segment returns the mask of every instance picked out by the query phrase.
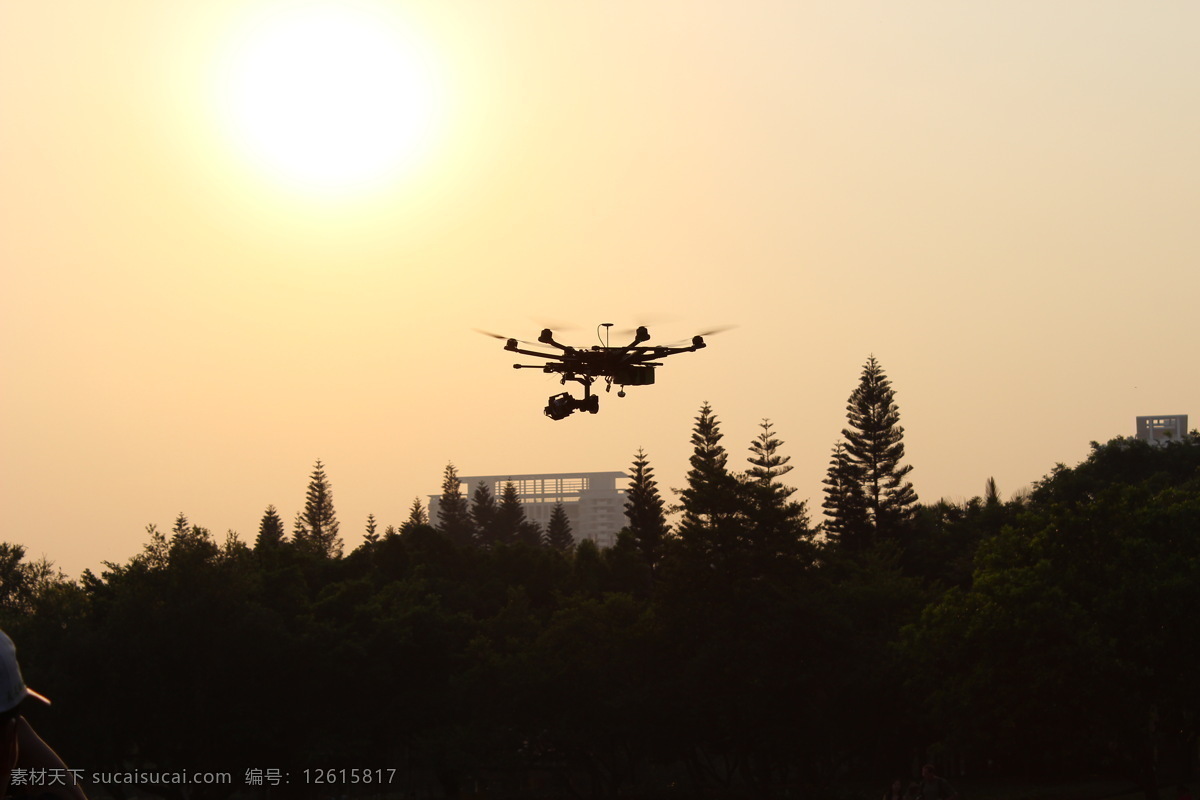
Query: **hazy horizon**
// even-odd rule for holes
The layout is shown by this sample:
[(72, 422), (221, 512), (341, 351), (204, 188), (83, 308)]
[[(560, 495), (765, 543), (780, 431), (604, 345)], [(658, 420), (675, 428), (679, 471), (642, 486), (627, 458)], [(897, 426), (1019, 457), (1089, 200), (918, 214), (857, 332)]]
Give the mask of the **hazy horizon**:
[[(718, 414), (731, 466), (740, 467), (762, 418), (770, 418), (795, 469), (786, 478), (819, 521), (822, 479), (865, 359), (874, 353), (896, 389), (913, 483), (923, 502), (979, 496), (992, 476), (1004, 497), (1088, 453), (1088, 443), (1134, 433), (1136, 415), (1187, 414), (1197, 427), (1200, 379), (1195, 368), (1200, 142), (1200, 8), (1178, 2), (1140, 8), (1113, 2), (734, 4), (352, 2), (348, 4), (262, 0), (179, 5), (117, 0), (103, 4), (56, 2), (0, 6), (0, 303), (0, 537), (77, 574), (139, 552), (149, 523), (167, 530), (180, 511), (221, 538), (229, 528), (251, 542), (268, 504), (291, 526), (316, 459), (325, 462), (347, 550), (357, 545), (370, 512), (382, 527), (403, 522), (414, 498), (436, 493), (447, 461), (464, 475), (623, 470), (644, 447), (665, 496), (684, 483), (693, 420), (704, 401)], [(547, 397), (564, 389), (550, 376), (510, 368), (516, 359), (473, 327), (531, 340), (545, 324), (576, 324), (563, 340), (590, 345), (598, 323), (647, 324), (658, 342), (720, 325), (738, 326), (660, 368), (656, 385), (602, 396), (600, 412), (552, 422), (541, 414)]]

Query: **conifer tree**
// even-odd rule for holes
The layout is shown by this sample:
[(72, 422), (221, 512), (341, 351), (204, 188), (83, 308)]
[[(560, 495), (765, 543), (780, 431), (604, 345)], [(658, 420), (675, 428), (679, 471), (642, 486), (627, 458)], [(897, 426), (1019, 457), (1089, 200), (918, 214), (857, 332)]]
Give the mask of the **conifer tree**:
[(849, 427), (843, 430), (845, 462), (851, 466), (848, 475), (857, 485), (855, 503), (861, 502), (866, 512), (865, 530), (852, 533), (852, 539), (875, 541), (896, 537), (904, 523), (911, 519), (917, 500), (912, 484), (904, 480), (913, 467), (900, 464), (904, 456), (903, 432), (891, 384), (878, 361), (872, 354), (864, 366), (859, 384), (850, 396), (847, 407)]
[(377, 522), (373, 513), (369, 513), (366, 524), (366, 530), (364, 536), (364, 540), (369, 544), (373, 544), (379, 541), (379, 535), (377, 531)]
[(778, 452), (782, 442), (776, 438), (771, 421), (765, 418), (760, 425), (762, 432), (751, 441), (749, 462), (752, 466), (747, 471), (745, 487), (748, 494), (748, 502), (751, 525), (751, 544), (760, 560), (757, 569), (761, 572), (771, 560), (781, 556), (793, 556), (799, 553), (801, 542), (811, 536), (805, 505), (790, 499), (796, 490), (779, 482), (779, 477), (791, 471), (790, 456), (783, 456)]
[(746, 539), (745, 493), (738, 477), (728, 471), (726, 450), (720, 443), (722, 436), (718, 421), (709, 404), (705, 401), (696, 420), (691, 439), (694, 449), (690, 460), (691, 468), (687, 474), (687, 487), (677, 491), (681, 498), (679, 509), (683, 512), (678, 528), (680, 542), (692, 552), (708, 556), (716, 553), (732, 555)]
[(429, 525), (429, 517), (418, 496), (410, 507), (409, 516), (400, 528), (400, 533), (404, 533), (409, 531), (418, 526)]
[(839, 441), (835, 444), (826, 477), (823, 482), (825, 486), (823, 506), (826, 516), (821, 528), (830, 544), (848, 552), (858, 552), (867, 547), (869, 528), (865, 505), (861, 490), (861, 480), (858, 470), (846, 454), (844, 442)]
[(747, 472), (748, 477), (765, 486), (771, 486), (785, 498), (791, 495), (795, 490), (776, 483), (777, 478), (791, 471), (793, 467), (788, 464), (791, 456), (780, 456), (777, 451), (783, 442), (775, 438), (772, 421), (764, 418), (760, 424), (762, 431), (750, 444), (751, 456), (747, 459), (752, 466)]
[(192, 561), (203, 561), (215, 556), (219, 550), (218, 546), (213, 541), (209, 529), (196, 525), (190, 525), (188, 519), (184, 513), (180, 512), (175, 521), (167, 552), (167, 559), (172, 563), (185, 559)]
[(318, 459), (310, 476), (304, 509), (298, 513), (294, 526), (293, 541), (302, 548), (326, 558), (341, 558), (343, 544), (339, 535), (339, 527), (333, 503), (332, 488), (325, 471), (323, 463)]
[(561, 552), (568, 552), (574, 547), (574, 540), (568, 516), (563, 505), (560, 501), (554, 506), (547, 529), (546, 542), (548, 546)]
[(453, 463), (448, 463), (445, 469), (441, 496), (438, 509), (438, 527), (451, 541), (460, 546), (468, 546), (475, 542), (475, 531), (469, 514), (467, 502), (461, 491), (461, 482)]
[(534, 547), (546, 546), (546, 536), (540, 524), (535, 520), (526, 519), (518, 528), (518, 541)]
[(496, 518), (498, 510), (496, 502), (486, 482), (481, 480), (478, 484), (472, 496), (470, 515), (475, 527), (480, 544), (486, 547), (494, 546), (497, 542), (496, 523)]
[(274, 505), (269, 505), (266, 510), (261, 520), (258, 534), (255, 541), (254, 550), (260, 551), (279, 547), (283, 542), (285, 537), (284, 524)]
[(497, 544), (513, 544), (526, 538), (527, 533), (524, 529), (528, 524), (523, 505), (520, 501), (515, 483), (510, 480), (505, 483), (497, 509), (495, 517), (495, 539)]
[(664, 503), (658, 491), (645, 450), (639, 447), (634, 459), (630, 476), (631, 482), (626, 494), (625, 513), (628, 520), (628, 528), (643, 558), (653, 574), (662, 559), (670, 529), (666, 517)]
[(734, 509), (733, 498), (736, 481), (726, 468), (727, 454), (720, 441), (723, 437), (719, 427), (719, 421), (706, 401), (695, 420), (691, 442), (694, 449), (689, 461), (691, 467), (686, 477), (687, 486), (678, 492), (681, 499), (679, 509), (684, 513), (679, 527), (681, 535), (731, 513)]

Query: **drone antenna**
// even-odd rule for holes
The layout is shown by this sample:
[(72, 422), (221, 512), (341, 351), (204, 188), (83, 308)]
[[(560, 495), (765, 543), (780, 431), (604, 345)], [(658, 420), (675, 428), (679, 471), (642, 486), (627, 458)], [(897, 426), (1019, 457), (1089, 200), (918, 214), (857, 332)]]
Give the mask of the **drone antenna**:
[[(611, 329), (614, 323), (603, 323), (597, 327), (597, 335), (602, 346), (606, 347), (610, 344), (608, 340)], [(602, 338), (599, 333), (600, 326), (606, 328), (604, 337)]]

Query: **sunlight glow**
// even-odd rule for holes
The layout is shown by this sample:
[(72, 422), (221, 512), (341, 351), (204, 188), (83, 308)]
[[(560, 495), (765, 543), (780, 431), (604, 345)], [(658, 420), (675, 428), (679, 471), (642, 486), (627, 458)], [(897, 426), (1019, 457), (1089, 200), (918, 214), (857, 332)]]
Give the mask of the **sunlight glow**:
[(291, 188), (321, 195), (353, 193), (395, 181), (418, 165), (428, 153), (438, 126), (438, 87), (427, 60), (418, 46), (394, 21), (359, 4), (319, 4), (288, 5), (258, 19), (244, 31), (226, 64), (221, 91), (226, 126), (246, 158)]

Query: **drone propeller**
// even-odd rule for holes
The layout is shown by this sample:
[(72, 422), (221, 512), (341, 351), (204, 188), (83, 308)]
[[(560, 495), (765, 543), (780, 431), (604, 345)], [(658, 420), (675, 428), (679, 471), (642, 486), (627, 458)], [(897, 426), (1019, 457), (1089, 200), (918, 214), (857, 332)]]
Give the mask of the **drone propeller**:
[(512, 337), (506, 336), (489, 331), (477, 328), (472, 328), (473, 331), (486, 336), (504, 341), (515, 341), (523, 345), (532, 347), (545, 349), (547, 346), (542, 342), (533, 342)]
[(736, 325), (720, 326), (699, 332), (691, 337), (668, 343), (662, 346), (669, 347), (687, 346), (691, 344), (696, 336), (705, 337), (714, 335), (736, 328)]
[(492, 332), (477, 328), (472, 328), (472, 330), (480, 334), (493, 338), (504, 340), (511, 338), (503, 335)]

